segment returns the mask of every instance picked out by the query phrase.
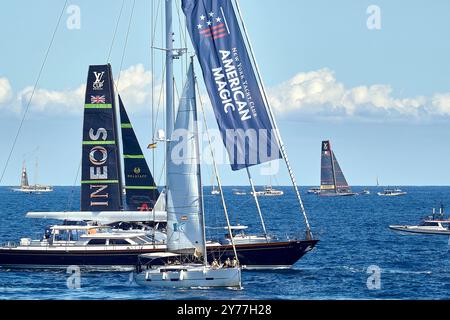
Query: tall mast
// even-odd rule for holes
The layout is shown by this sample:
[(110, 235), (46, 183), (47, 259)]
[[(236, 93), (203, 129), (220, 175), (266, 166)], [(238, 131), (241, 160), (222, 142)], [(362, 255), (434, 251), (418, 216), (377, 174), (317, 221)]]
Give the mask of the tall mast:
[(165, 14), (166, 22), (166, 141), (167, 139), (166, 146), (166, 198), (167, 200), (168, 188), (169, 188), (168, 183), (169, 180), (168, 175), (168, 168), (169, 160), (171, 156), (171, 150), (169, 142), (172, 136), (174, 125), (174, 103), (173, 72), (173, 64), (174, 60), (173, 51), (173, 43), (174, 39), (173, 26), (172, 8), (173, 4), (173, 0), (166, 0)]

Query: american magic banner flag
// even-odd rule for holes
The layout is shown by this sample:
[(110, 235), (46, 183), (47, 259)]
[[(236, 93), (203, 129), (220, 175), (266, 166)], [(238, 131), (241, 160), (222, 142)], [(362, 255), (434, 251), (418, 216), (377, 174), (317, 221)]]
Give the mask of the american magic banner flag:
[(231, 164), (233, 170), (238, 170), (281, 158), (279, 147), (276, 138), (276, 133), (269, 118), (268, 107), (263, 98), (257, 79), (231, 0), (183, 0), (182, 4), (183, 10), (187, 18), (188, 29), (202, 69), (204, 79), (224, 143), (228, 152)]

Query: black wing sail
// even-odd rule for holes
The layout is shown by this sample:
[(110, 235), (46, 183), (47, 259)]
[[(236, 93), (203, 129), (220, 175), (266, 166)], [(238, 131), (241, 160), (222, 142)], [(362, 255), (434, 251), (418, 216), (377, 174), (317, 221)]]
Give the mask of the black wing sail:
[(121, 122), (122, 139), (124, 163), (125, 181), (126, 197), (127, 209), (131, 211), (143, 211), (152, 210), (160, 194), (147, 163), (132, 126), (123, 104), (121, 97), (119, 95), (119, 102)]
[(122, 201), (120, 158), (120, 152), (117, 137), (117, 124), (114, 87), (111, 66), (109, 65), (90, 66), (87, 84), (84, 113), (82, 157), (81, 206), (81, 211), (118, 211), (123, 208)]
[(334, 169), (335, 173), (335, 181), (337, 194), (342, 192), (346, 193), (351, 192), (351, 190), (344, 175), (338, 162), (336, 157), (333, 152)]
[(332, 153), (330, 141), (322, 141), (321, 165), (321, 194), (336, 193), (335, 175), (333, 161), (333, 153)]

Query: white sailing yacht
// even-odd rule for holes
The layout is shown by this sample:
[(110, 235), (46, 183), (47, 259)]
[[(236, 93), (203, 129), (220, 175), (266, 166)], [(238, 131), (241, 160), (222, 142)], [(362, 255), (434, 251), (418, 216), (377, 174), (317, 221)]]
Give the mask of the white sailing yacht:
[(220, 195), (220, 190), (218, 190), (215, 184), (214, 178), (212, 178), (212, 188), (211, 195), (215, 196)]
[(19, 192), (33, 194), (46, 193), (51, 192), (53, 191), (53, 187), (45, 185), (40, 185), (37, 183), (38, 169), (38, 162), (36, 159), (35, 185), (30, 185), (29, 183), (28, 176), (26, 168), (26, 164), (24, 160), (23, 164), (21, 178), (21, 184), (19, 188), (12, 189), (16, 192)]
[[(210, 265), (207, 259), (204, 210), (200, 162), (200, 154), (198, 136), (197, 111), (193, 65), (192, 61), (188, 73), (188, 78), (181, 98), (173, 134), (167, 135), (173, 138), (167, 142), (169, 152), (172, 156), (167, 158), (167, 212), (168, 216), (167, 227), (167, 246), (168, 252), (144, 255), (140, 257), (140, 261), (147, 260), (150, 261), (139, 265), (135, 278), (136, 282), (140, 285), (155, 287), (173, 287), (180, 288), (203, 287), (241, 287), (241, 273), (234, 245), (235, 258), (227, 264), (221, 265), (218, 261)], [(175, 157), (174, 149), (180, 147), (180, 139), (183, 144), (183, 150), (182, 155)], [(231, 229), (227, 218), (229, 231)], [(163, 259), (165, 264), (160, 266)]]

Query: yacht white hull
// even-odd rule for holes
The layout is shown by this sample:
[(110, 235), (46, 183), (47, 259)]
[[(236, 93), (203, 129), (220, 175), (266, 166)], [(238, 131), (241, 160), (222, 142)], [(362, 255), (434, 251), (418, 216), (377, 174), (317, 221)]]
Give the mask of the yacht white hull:
[[(263, 192), (256, 192), (256, 196), (261, 197), (272, 197), (283, 196), (284, 194), (284, 192), (273, 192), (269, 193)], [(253, 195), (253, 193), (250, 194)]]
[(18, 192), (31, 194), (35, 194), (46, 193), (53, 192), (53, 189), (24, 189), (16, 188), (18, 189), (13, 189), (14, 192)]
[(408, 233), (420, 234), (439, 235), (443, 235), (450, 236), (450, 231), (449, 229), (441, 228), (423, 227), (419, 226), (389, 226), (390, 229), (396, 231)]
[(170, 267), (161, 267), (154, 269), (148, 270), (135, 274), (135, 281), (138, 285), (152, 287), (179, 288), (241, 288), (241, 268), (230, 268), (214, 269), (210, 267), (200, 266), (190, 266), (192, 265), (182, 266)]

